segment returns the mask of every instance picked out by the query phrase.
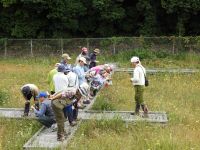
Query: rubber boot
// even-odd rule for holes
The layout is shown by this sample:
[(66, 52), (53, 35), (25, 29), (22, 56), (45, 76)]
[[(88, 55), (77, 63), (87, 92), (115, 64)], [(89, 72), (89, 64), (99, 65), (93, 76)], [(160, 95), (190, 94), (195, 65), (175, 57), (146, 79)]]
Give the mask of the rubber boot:
[(140, 105), (141, 104), (136, 104), (135, 111), (135, 115), (139, 115)]
[(146, 105), (142, 104), (141, 106), (143, 111), (144, 111), (144, 114), (148, 114), (148, 109)]
[(27, 101), (25, 103), (24, 116), (28, 116), (28, 115), (30, 108), (30, 103), (31, 102)]

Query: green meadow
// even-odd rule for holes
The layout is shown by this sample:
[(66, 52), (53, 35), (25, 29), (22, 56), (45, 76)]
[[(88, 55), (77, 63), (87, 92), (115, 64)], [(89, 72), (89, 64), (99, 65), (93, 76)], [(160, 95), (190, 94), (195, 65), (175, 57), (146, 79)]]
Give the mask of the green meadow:
[[(142, 122), (132, 123), (128, 123), (124, 122), (118, 118), (111, 120), (106, 120), (96, 121), (94, 120), (83, 122), (68, 146), (68, 149), (108, 150), (125, 150), (170, 150), (168, 149), (180, 150), (184, 149), (189, 150), (196, 150), (200, 149), (200, 92), (200, 73), (181, 74), (179, 73), (160, 73), (156, 74), (147, 74), (151, 84), (145, 88), (144, 98), (146, 103), (151, 111), (167, 111), (169, 122), (166, 124), (155, 124)], [(48, 90), (48, 86), (46, 81), (47, 73), (53, 68), (55, 63), (59, 62), (59, 58), (2, 58), (0, 61), (0, 107), (23, 107), (24, 100), (20, 92), (20, 87), (24, 84), (29, 83), (33, 83), (37, 85), (42, 92)], [(112, 76), (113, 80), (113, 85), (103, 89), (99, 94), (95, 103), (92, 109), (99, 110), (134, 110), (135, 105), (134, 98), (134, 89), (130, 82), (131, 74), (125, 73), (116, 73)], [(143, 65), (147, 68), (200, 68), (200, 58), (199, 54), (190, 54), (170, 55), (163, 53), (159, 55), (139, 52), (141, 54), (131, 52), (131, 53), (118, 54), (110, 58), (102, 56), (99, 59), (101, 64), (108, 61), (116, 63), (121, 67), (130, 67), (129, 61), (132, 56), (137, 54), (141, 56)], [(0, 123), (0, 149), (21, 149), (25, 142), (42, 126), (35, 121), (22, 119), (18, 120), (1, 118)]]

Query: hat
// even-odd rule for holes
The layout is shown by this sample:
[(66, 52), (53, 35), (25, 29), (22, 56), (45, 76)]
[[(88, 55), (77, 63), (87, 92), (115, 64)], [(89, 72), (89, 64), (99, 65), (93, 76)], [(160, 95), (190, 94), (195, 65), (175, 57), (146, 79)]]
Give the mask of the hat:
[(64, 72), (70, 72), (71, 70), (71, 69), (67, 67), (67, 69), (66, 67)]
[(79, 60), (84, 62), (84, 64), (87, 64), (86, 59), (87, 58), (81, 57), (80, 56)]
[(55, 67), (57, 67), (62, 64), (59, 63), (57, 63), (56, 62)]
[(84, 83), (81, 84), (78, 89), (82, 96), (86, 97), (87, 95), (88, 97), (89, 85), (88, 84), (84, 82)]
[(94, 52), (99, 53), (100, 53), (100, 50), (96, 48), (95, 50), (94, 48)]
[(87, 52), (89, 50), (85, 47), (83, 47), (82, 50), (83, 52)]
[(35, 97), (37, 98), (41, 98), (42, 97), (46, 98), (48, 96), (46, 92), (40, 92), (38, 96)]
[(64, 72), (65, 70), (65, 66), (62, 64), (58, 66), (57, 71), (60, 72)]
[(134, 56), (131, 58), (131, 63), (135, 63), (140, 61), (138, 57)]
[(70, 56), (66, 53), (63, 53), (65, 54), (62, 54), (62, 58), (70, 60), (68, 59), (71, 59), (71, 57), (68, 57)]

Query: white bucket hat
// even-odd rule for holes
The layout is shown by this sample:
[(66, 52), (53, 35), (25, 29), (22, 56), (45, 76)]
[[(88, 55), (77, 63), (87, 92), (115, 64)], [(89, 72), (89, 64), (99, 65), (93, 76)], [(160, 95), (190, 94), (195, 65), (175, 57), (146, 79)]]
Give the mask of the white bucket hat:
[(87, 58), (81, 57), (80, 56), (79, 60), (84, 62), (84, 64), (87, 64), (86, 59)]

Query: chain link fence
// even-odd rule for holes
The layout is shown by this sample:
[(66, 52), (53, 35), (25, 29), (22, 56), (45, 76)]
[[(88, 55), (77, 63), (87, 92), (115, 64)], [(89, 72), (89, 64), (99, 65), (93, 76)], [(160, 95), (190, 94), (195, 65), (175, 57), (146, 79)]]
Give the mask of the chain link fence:
[(83, 38), (61, 39), (0, 39), (0, 56), (7, 57), (18, 57), (22, 56), (23, 57), (30, 56), (34, 57), (41, 56), (49, 56), (60, 55), (63, 53), (76, 54), (80, 53), (81, 47), (87, 47), (90, 51), (95, 48), (99, 48), (103, 54), (107, 54), (111, 55), (123, 51), (138, 49), (146, 49), (154, 51), (158, 51), (163, 50), (167, 51), (173, 54), (180, 53), (178, 52), (192, 51), (199, 52), (200, 46), (200, 37), (113, 37), (111, 38)]

